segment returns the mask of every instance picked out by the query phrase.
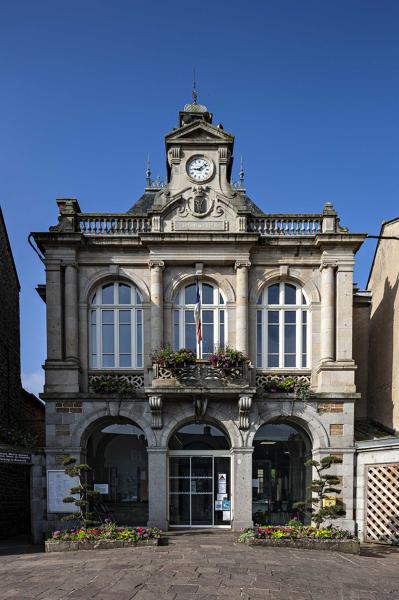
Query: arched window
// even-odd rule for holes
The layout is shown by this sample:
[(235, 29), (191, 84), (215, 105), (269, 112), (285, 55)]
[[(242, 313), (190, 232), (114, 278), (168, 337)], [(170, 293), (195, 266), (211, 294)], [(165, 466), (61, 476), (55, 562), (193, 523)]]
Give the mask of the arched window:
[(96, 290), (91, 299), (89, 312), (90, 316), (90, 368), (143, 368), (143, 320), (142, 297), (135, 286), (120, 282), (114, 282), (103, 285)]
[(256, 324), (257, 330), (257, 367), (266, 369), (301, 368), (308, 368), (309, 362), (308, 303), (300, 287), (290, 283), (279, 282), (263, 289), (258, 298), (258, 303)]
[(206, 358), (218, 347), (223, 347), (226, 342), (226, 318), (225, 301), (221, 292), (218, 287), (205, 282), (199, 282), (200, 303), (201, 307), (202, 339), (201, 343), (197, 343), (196, 326), (194, 311), (196, 303), (196, 283), (189, 284), (179, 291), (175, 302), (173, 313), (173, 341), (174, 349), (187, 348), (195, 352), (198, 358)]

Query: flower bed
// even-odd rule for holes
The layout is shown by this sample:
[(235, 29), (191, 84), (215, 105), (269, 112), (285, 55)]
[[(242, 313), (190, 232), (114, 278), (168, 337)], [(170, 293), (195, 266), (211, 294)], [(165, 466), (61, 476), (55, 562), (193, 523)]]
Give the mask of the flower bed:
[(122, 527), (118, 527), (114, 524), (104, 526), (95, 528), (89, 528), (71, 529), (63, 531), (55, 531), (52, 535), (45, 543), (45, 548), (46, 552), (56, 552), (76, 550), (106, 549), (128, 547), (143, 545), (157, 546), (159, 542), (161, 531), (156, 528), (148, 528), (140, 527), (136, 528)]
[(246, 543), (252, 546), (268, 546), (305, 549), (337, 551), (346, 553), (359, 554), (360, 550), (360, 545), (358, 540), (348, 531), (333, 527), (318, 529), (314, 527), (306, 526), (297, 526), (293, 527), (285, 526), (258, 526), (244, 530), (237, 540), (240, 543)]

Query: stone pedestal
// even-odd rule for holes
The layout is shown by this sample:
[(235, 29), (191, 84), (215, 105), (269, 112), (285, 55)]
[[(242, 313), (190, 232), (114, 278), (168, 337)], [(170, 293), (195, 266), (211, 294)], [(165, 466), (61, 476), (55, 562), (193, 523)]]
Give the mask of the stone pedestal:
[(167, 448), (151, 447), (147, 447), (148, 457), (149, 487), (149, 512), (148, 527), (157, 527), (165, 531), (168, 529), (168, 491), (167, 470), (168, 452)]
[(253, 447), (245, 447), (243, 448), (233, 448), (231, 452), (233, 464), (233, 486), (232, 490), (233, 498), (233, 514), (232, 527), (233, 531), (239, 531), (244, 528), (251, 527), (253, 523), (252, 518), (252, 461)]

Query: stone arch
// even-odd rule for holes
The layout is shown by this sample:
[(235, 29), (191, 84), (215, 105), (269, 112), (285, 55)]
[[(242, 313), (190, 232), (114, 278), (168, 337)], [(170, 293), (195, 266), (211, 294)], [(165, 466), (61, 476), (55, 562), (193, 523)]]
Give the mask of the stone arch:
[[(240, 447), (242, 444), (240, 432), (235, 422), (229, 416), (225, 415), (226, 419), (223, 419), (224, 415), (220, 411), (221, 406), (219, 404), (217, 409), (209, 409), (201, 420), (214, 425), (224, 431), (228, 437), (231, 448), (236, 447)], [(170, 439), (176, 430), (184, 425), (196, 421), (191, 408), (187, 407), (176, 414), (170, 415), (167, 422), (167, 425), (163, 427), (159, 442), (160, 447), (168, 448)]]
[[(182, 273), (173, 278), (166, 288), (164, 294), (165, 303), (173, 304), (177, 293), (184, 286), (196, 281), (197, 276), (193, 273)], [(233, 288), (228, 280), (221, 277), (215, 272), (207, 270), (201, 277), (201, 281), (208, 282), (219, 287), (224, 295), (226, 303), (235, 303), (235, 293)]]
[(314, 282), (310, 279), (304, 280), (299, 271), (295, 269), (289, 269), (288, 275), (282, 275), (280, 269), (272, 269), (257, 278), (255, 285), (250, 290), (250, 304), (256, 304), (260, 293), (264, 288), (274, 283), (282, 281), (289, 283), (291, 282), (301, 287), (305, 295), (309, 300), (309, 304), (318, 303), (320, 302), (320, 293), (318, 288)]
[(330, 447), (330, 442), (328, 434), (324, 426), (318, 417), (315, 409), (309, 405), (305, 405), (302, 403), (288, 401), (281, 403), (268, 403), (259, 409), (259, 417), (256, 423), (251, 426), (248, 438), (248, 445), (253, 445), (253, 441), (257, 431), (264, 424), (275, 422), (284, 422), (296, 425), (306, 432), (311, 442), (313, 452), (321, 448), (326, 448)]
[(147, 285), (141, 277), (134, 273), (127, 274), (123, 269), (119, 269), (115, 272), (108, 269), (103, 269), (96, 272), (94, 276), (90, 278), (82, 288), (80, 294), (80, 304), (88, 304), (90, 296), (98, 286), (108, 281), (113, 282), (117, 281), (126, 282), (135, 285), (141, 294), (143, 299), (143, 303), (150, 303), (150, 293)]
[(75, 426), (72, 430), (71, 435), (72, 445), (86, 449), (88, 439), (93, 432), (100, 426), (118, 418), (123, 418), (137, 425), (142, 429), (147, 440), (148, 445), (152, 446), (156, 445), (156, 439), (153, 431), (149, 423), (141, 416), (136, 414), (122, 406), (118, 411), (110, 411), (106, 405), (101, 408), (86, 414)]

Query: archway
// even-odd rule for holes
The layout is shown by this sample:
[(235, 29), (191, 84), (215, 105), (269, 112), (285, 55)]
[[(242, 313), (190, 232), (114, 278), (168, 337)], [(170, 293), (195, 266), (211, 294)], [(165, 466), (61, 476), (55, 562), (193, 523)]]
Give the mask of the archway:
[(100, 519), (109, 518), (120, 525), (145, 525), (148, 518), (148, 466), (147, 443), (143, 430), (133, 422), (125, 418), (110, 418), (102, 421), (92, 432), (87, 441), (87, 462), (93, 469), (92, 473), (94, 488), (101, 493), (94, 503), (94, 509)]
[(253, 518), (255, 523), (284, 525), (292, 518), (301, 518), (294, 503), (304, 501), (311, 478), (311, 468), (305, 467), (304, 462), (311, 457), (311, 443), (306, 433), (298, 426), (288, 421), (279, 421), (265, 424), (259, 428), (254, 438), (254, 446), (252, 476), (253, 508)]
[(222, 428), (212, 423), (203, 421), (185, 423), (172, 434), (169, 441), (169, 518), (171, 526), (180, 527), (229, 527), (231, 520), (231, 479), (230, 440)]

